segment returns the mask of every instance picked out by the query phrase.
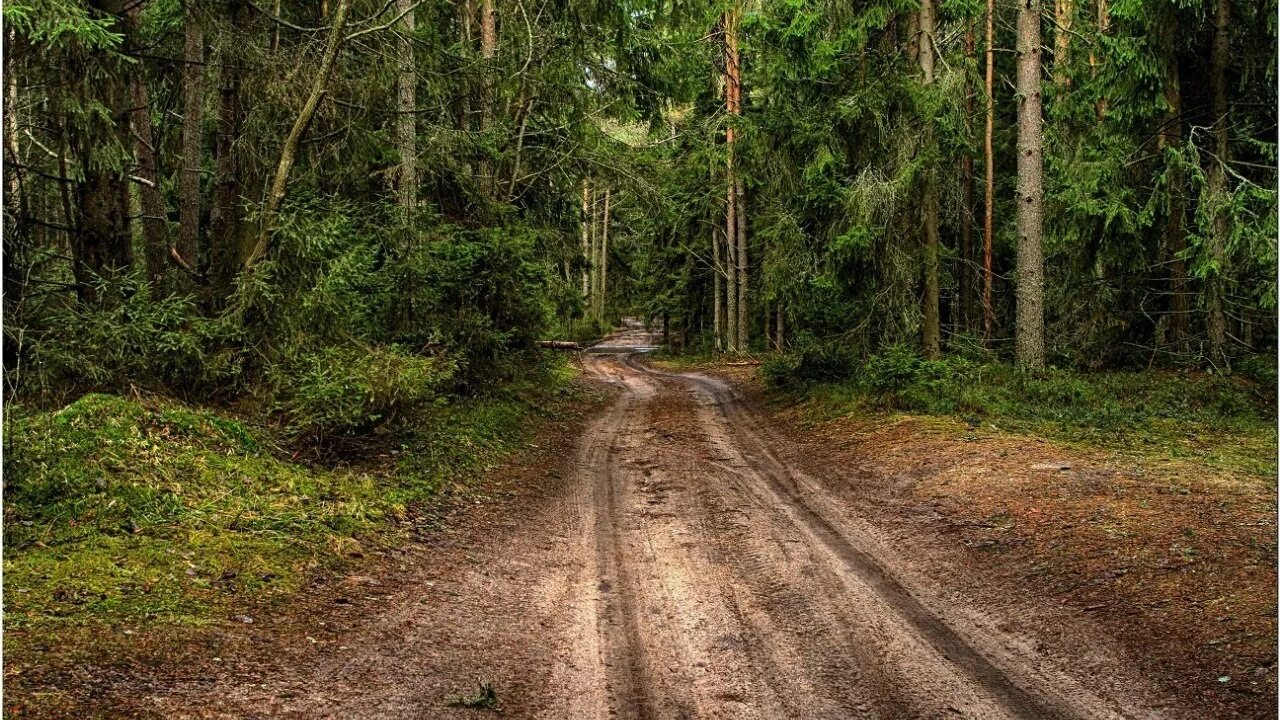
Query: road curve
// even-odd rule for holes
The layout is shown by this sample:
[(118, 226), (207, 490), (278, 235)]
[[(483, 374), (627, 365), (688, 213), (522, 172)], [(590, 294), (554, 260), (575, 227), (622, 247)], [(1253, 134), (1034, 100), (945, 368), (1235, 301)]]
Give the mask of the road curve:
[(812, 465), (725, 382), (715, 377), (655, 370), (633, 349), (654, 341), (642, 328), (633, 327), (608, 339), (609, 352), (583, 356), (588, 375), (617, 389), (613, 404), (590, 424), (539, 503), (512, 508), (503, 524), (455, 547), (443, 544), (422, 558), (413, 576), (323, 643), (313, 638), (289, 655), (262, 647), (265, 660), (155, 688), (150, 699), (163, 717), (415, 718), (473, 717), (458, 697), (482, 678), (492, 682), (507, 718), (633, 720), (699, 718), (873, 719), (944, 718), (1087, 719), (1176, 717), (1151, 689), (1103, 651), (1068, 657), (1009, 627), (996, 608), (980, 608), (919, 570), (872, 522), (873, 505), (839, 501), (834, 469), (804, 470)]

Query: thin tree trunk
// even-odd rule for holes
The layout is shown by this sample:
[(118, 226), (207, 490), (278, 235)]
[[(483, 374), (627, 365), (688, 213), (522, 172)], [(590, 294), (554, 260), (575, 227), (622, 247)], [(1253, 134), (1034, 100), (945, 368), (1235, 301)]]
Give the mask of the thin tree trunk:
[[(940, 247), (939, 206), (935, 173), (930, 169), (925, 170), (922, 203), (924, 237), (924, 284), (922, 338), (922, 351), (927, 358), (937, 358), (940, 354), (940, 307), (939, 262)], [(936, 14), (934, 0), (923, 0), (919, 14), (920, 36), (918, 54), (923, 86), (927, 88), (934, 83)], [(925, 119), (924, 144), (931, 145), (933, 141), (933, 128), (930, 120)]]
[(414, 45), (415, 23), (414, 0), (396, 0), (397, 9), (402, 15), (397, 42), (399, 71), (398, 80), (398, 113), (396, 125), (397, 144), (400, 157), (399, 192), (401, 206), (406, 218), (411, 221), (416, 211), (417, 196), (416, 147), (416, 69)]
[[(149, 97), (143, 67), (139, 64), (130, 75), (130, 124), (134, 142), (135, 158), (134, 176), (139, 185), (144, 253), (148, 279), (154, 291), (160, 294), (165, 292), (163, 285), (170, 247), (167, 212), (160, 184), (157, 155), (152, 132)], [(126, 24), (130, 47), (134, 44), (139, 28), (140, 5), (135, 4), (127, 11)]]
[(995, 0), (987, 0), (986, 18), (985, 81), (986, 103), (984, 142), (985, 174), (984, 199), (983, 287), (984, 340), (990, 342), (994, 327), (993, 286), (993, 231), (994, 175), (993, 133), (994, 123), (994, 28)]
[(584, 304), (590, 300), (590, 277), (591, 267), (590, 226), (591, 219), (590, 212), (590, 192), (588, 179), (584, 177), (582, 183), (581, 218), (581, 249), (584, 266), (581, 272), (581, 288)]
[(1018, 240), (1015, 357), (1019, 367), (1035, 369), (1044, 366), (1044, 302), (1042, 141), (1043, 143), (1041, 41), (1040, 36), (1041, 0), (1019, 0), (1017, 23), (1018, 156), (1017, 221)]
[[(1185, 174), (1180, 166), (1176, 163), (1167, 170), (1169, 202), (1165, 239), (1165, 246), (1168, 259), (1170, 300), (1169, 304), (1168, 341), (1176, 352), (1185, 352), (1187, 335), (1189, 309), (1186, 264), (1181, 256), (1186, 247), (1185, 228), (1186, 201)], [(1168, 109), (1163, 131), (1163, 140), (1168, 152), (1180, 154), (1183, 149), (1180, 73), (1177, 50), (1178, 27), (1176, 10), (1170, 10), (1166, 30), (1165, 71), (1165, 97)]]
[(777, 330), (778, 334), (773, 339), (773, 349), (781, 353), (785, 345), (783, 345), (782, 322), (782, 302), (781, 299), (778, 303), (778, 319)]
[(1053, 70), (1054, 83), (1064, 88), (1070, 84), (1069, 72), (1069, 57), (1071, 37), (1071, 29), (1075, 11), (1075, 0), (1055, 0), (1055, 42)]
[(262, 214), (261, 227), (257, 241), (253, 250), (245, 261), (244, 267), (249, 268), (266, 255), (269, 250), (276, 217), (280, 206), (286, 195), (288, 182), (302, 136), (311, 122), (326, 87), (343, 38), (343, 31), (350, 0), (338, 0), (330, 33), (320, 66), (303, 107), (296, 118), (285, 140)]
[(184, 60), (182, 76), (183, 85), (182, 168), (179, 180), (179, 213), (180, 227), (176, 255), (189, 268), (198, 267), (201, 205), (201, 190), (200, 175), (203, 159), (202, 146), (204, 103), (204, 39), (202, 22), (195, 1), (188, 0), (184, 13)]
[(608, 253), (610, 221), (611, 195), (611, 190), (606, 187), (604, 200), (600, 255), (600, 292), (597, 305), (597, 314), (600, 319), (604, 318), (607, 303)]
[[(240, 266), (242, 243), (243, 206), (241, 198), (239, 164), (235, 146), (243, 128), (244, 108), (241, 96), (244, 70), (243, 61), (232, 49), (225, 47), (221, 51), (218, 119), (215, 140), (215, 177), (207, 238), (211, 299), (216, 304), (229, 295)], [(230, 36), (238, 36), (248, 24), (248, 5), (234, 0), (228, 6)]]
[[(959, 296), (958, 300), (959, 308), (954, 322), (958, 331), (969, 331), (972, 327), (973, 290), (972, 247), (974, 194), (974, 159), (972, 153), (966, 149), (961, 158), (962, 206), (960, 217), (960, 255), (958, 267)], [(969, 68), (976, 63), (976, 47), (973, 21), (971, 17), (966, 20), (965, 39), (964, 43), (966, 60), (964, 79), (965, 109), (964, 121), (965, 135), (970, 142), (973, 134), (973, 117), (975, 109), (972, 75)]]
[[(734, 169), (734, 128), (731, 123), (726, 129), (726, 186), (727, 190), (726, 229), (726, 255), (728, 270), (726, 286), (726, 323), (728, 351), (737, 353), (740, 349), (738, 334), (738, 296), (737, 221), (737, 204), (736, 181)], [(734, 66), (736, 44), (733, 12), (729, 11), (723, 15), (725, 66), (725, 92), (726, 108), (730, 116), (736, 115), (735, 108)]]
[[(1110, 28), (1110, 16), (1108, 0), (1097, 0), (1097, 30), (1100, 35), (1106, 35)], [(1096, 115), (1099, 120), (1105, 119), (1108, 109), (1108, 100), (1104, 96), (1096, 101)], [(1092, 75), (1096, 75), (1096, 70), (1099, 60), (1095, 52), (1091, 49), (1089, 58)]]
[(1207, 326), (1210, 348), (1210, 360), (1215, 363), (1226, 363), (1226, 327), (1223, 286), (1226, 267), (1226, 245), (1230, 230), (1230, 221), (1225, 208), (1229, 191), (1226, 165), (1230, 160), (1230, 126), (1227, 72), (1230, 56), (1230, 0), (1216, 0), (1215, 7), (1213, 40), (1210, 59), (1210, 78), (1213, 154), (1209, 159), (1207, 190), (1212, 216), (1209, 243), (1209, 254), (1214, 268), (1206, 278)]
[(712, 229), (713, 269), (713, 308), (714, 318), (713, 323), (714, 345), (717, 352), (723, 352), (724, 348), (723, 327), (723, 313), (722, 276), (724, 269), (721, 257), (722, 252), (719, 231), (718, 229)]

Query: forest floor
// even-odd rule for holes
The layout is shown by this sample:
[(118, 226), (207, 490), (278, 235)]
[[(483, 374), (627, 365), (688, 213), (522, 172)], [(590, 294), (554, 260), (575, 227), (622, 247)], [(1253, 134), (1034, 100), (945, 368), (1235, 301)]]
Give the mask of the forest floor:
[[(120, 667), (86, 666), (64, 682), (83, 684), (77, 716), (195, 718), (374, 718), (472, 717), (491, 709), (510, 717), (577, 718), (997, 718), (1135, 718), (1272, 717), (1275, 700), (1275, 491), (1188, 465), (1148, 467), (1031, 438), (996, 434), (981, 437), (917, 417), (804, 422), (802, 408), (768, 401), (746, 367), (726, 366), (695, 373), (661, 371), (634, 354), (585, 355), (587, 378), (612, 390), (612, 405), (591, 419), (564, 423), (489, 480), (504, 502), (481, 505), (401, 550), (371, 558), (354, 574), (318, 579), (285, 610), (251, 624), (229, 622), (173, 658)], [(635, 327), (608, 340), (610, 345), (649, 345), (649, 335)]]

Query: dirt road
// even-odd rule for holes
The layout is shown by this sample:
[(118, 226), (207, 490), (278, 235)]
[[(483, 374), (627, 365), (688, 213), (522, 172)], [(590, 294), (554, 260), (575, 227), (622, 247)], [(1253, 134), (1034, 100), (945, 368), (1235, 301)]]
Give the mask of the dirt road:
[(400, 584), (320, 639), (310, 636), (273, 662), (229, 659), (226, 671), (201, 672), (149, 692), (148, 706), (169, 717), (408, 718), (474, 716), (478, 684), (488, 683), (507, 717), (570, 718), (1176, 718), (1176, 713), (1086, 628), (1052, 627), (1055, 642), (1041, 642), (1038, 629), (1010, 622), (999, 610), (975, 605), (898, 548), (892, 536), (865, 517), (865, 505), (847, 502), (761, 419), (718, 378), (654, 371), (626, 348), (653, 342), (640, 328), (634, 328), (609, 340), (616, 353), (586, 356), (587, 372), (618, 389), (615, 402), (585, 432), (565, 473), (526, 514), (434, 549)]

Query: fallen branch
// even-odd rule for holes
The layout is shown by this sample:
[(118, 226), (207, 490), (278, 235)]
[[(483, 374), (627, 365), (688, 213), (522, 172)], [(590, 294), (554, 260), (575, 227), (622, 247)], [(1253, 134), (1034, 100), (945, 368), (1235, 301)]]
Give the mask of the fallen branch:
[(550, 349), (573, 351), (579, 351), (583, 349), (577, 342), (569, 341), (545, 340), (539, 340), (534, 343), (536, 347)]

